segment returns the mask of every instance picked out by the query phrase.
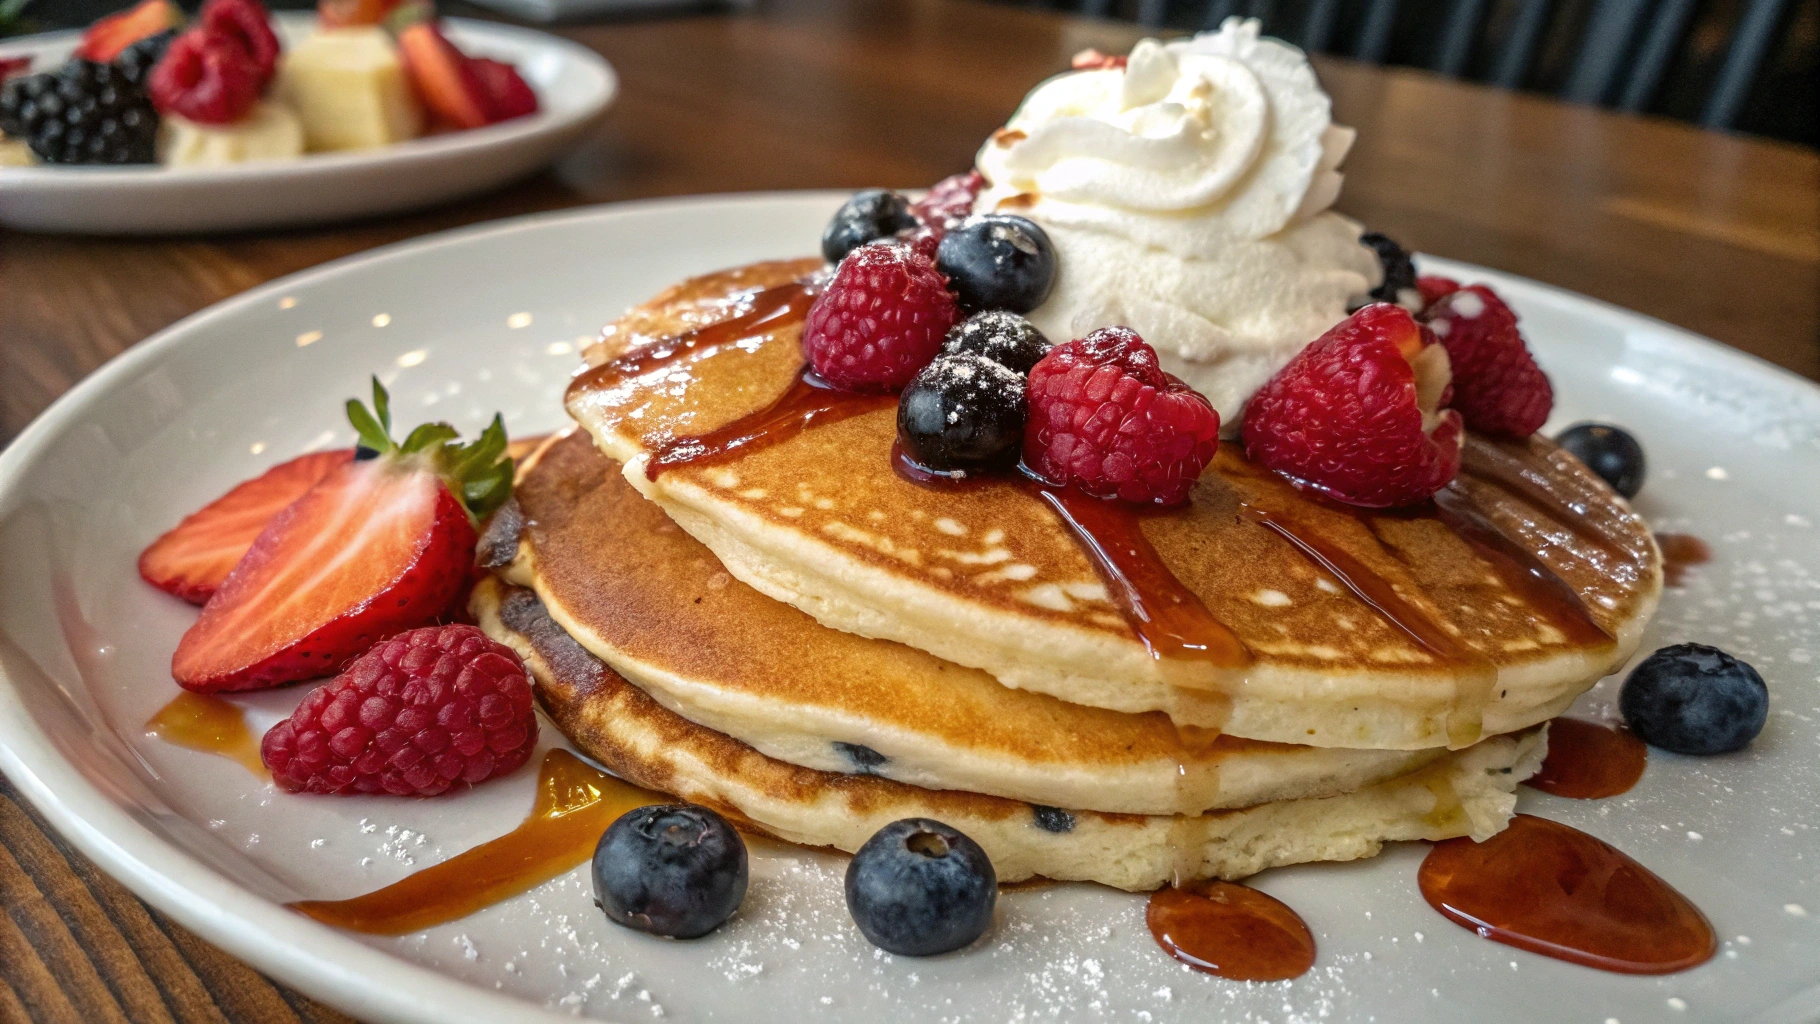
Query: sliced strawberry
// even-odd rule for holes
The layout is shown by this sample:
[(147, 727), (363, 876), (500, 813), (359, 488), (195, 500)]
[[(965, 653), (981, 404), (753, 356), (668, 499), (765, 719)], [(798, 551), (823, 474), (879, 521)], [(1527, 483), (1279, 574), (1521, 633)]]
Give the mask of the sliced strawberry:
[(183, 25), (183, 13), (172, 0), (143, 0), (139, 4), (125, 11), (100, 19), (86, 30), (73, 56), (97, 62), (110, 62), (131, 44), (160, 32)]
[(272, 520), (210, 600), (173, 655), (172, 673), (180, 685), (199, 692), (248, 690), (333, 674), (381, 639), (443, 617), (466, 584), (474, 558), (477, 519), (509, 497), (512, 468), (499, 418), (472, 444), (460, 445), (447, 424), (420, 425), (401, 445), (391, 440), (386, 395), (375, 379), (375, 414), (353, 401), (348, 408), (363, 445), (380, 453), (376, 458), (342, 464)]
[(259, 477), (246, 481), (189, 516), (146, 548), (137, 563), (142, 577), (152, 585), (194, 604), (205, 604), (272, 519), (331, 472), (353, 459), (351, 448), (311, 453), (272, 467)]
[(1519, 331), (1516, 315), (1489, 286), (1471, 285), (1441, 297), (1425, 311), (1426, 322), (1450, 356), (1455, 393), (1451, 403), (1472, 430), (1516, 438), (1525, 438), (1539, 430), (1552, 410), (1552, 383), (1536, 363)]
[(1365, 507), (1394, 507), (1424, 501), (1452, 480), (1459, 467), (1463, 437), (1461, 415), (1441, 407), (1449, 389), (1450, 373), (1446, 350), (1400, 306), (1380, 302), (1365, 307), (1312, 342), (1252, 397), (1245, 409), (1242, 434), (1247, 456), (1304, 487), (1345, 503)]
[(487, 96), (490, 124), (536, 113), (540, 104), (535, 93), (512, 65), (486, 58), (469, 58), (469, 65), (481, 84)]
[(28, 56), (23, 57), (0, 58), (0, 83), (12, 77), (29, 73), (34, 60)]
[(448, 128), (467, 129), (482, 127), (492, 120), (489, 96), (480, 76), (467, 58), (442, 34), (433, 21), (425, 20), (410, 24), (399, 31), (397, 38), (403, 63), (414, 88), (433, 120)]
[(378, 25), (384, 22), (402, 0), (318, 0), (318, 19), (323, 30), (347, 27)]

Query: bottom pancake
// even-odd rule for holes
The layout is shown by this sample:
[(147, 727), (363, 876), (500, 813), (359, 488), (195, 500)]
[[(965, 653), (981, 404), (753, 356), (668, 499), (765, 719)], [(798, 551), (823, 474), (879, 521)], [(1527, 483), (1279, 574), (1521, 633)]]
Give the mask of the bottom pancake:
[(488, 578), (475, 588), (472, 609), (485, 632), (518, 650), (535, 678), (539, 700), (556, 725), (581, 751), (633, 783), (707, 806), (786, 841), (853, 852), (885, 824), (908, 816), (937, 818), (974, 838), (989, 853), (1001, 882), (1030, 878), (1093, 881), (1132, 891), (1152, 890), (1176, 878), (1241, 878), (1268, 868), (1311, 861), (1342, 861), (1374, 856), (1385, 841), (1489, 836), (1504, 828), (1515, 806), (1514, 787), (1538, 768), (1545, 749), (1545, 726), (1497, 737), (1446, 756), (1415, 772), (1341, 796), (1276, 802), (1194, 816), (1139, 815), (1067, 810), (953, 790), (930, 790), (874, 776), (827, 772), (781, 762), (672, 712), (598, 661), (549, 617), (534, 593)]

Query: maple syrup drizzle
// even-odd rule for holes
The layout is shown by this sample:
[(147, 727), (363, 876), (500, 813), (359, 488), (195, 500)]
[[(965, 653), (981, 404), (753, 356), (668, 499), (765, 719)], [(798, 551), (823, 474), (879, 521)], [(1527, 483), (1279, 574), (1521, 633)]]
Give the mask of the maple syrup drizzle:
[(638, 807), (671, 802), (671, 798), (635, 786), (595, 769), (564, 749), (547, 753), (539, 770), (536, 799), (531, 813), (515, 830), (368, 894), (339, 901), (300, 901), (288, 906), (315, 920), (352, 931), (380, 935), (408, 934), (458, 919), (558, 877), (589, 860), (603, 831), (623, 813)]
[(235, 760), (260, 779), (269, 779), (270, 773), (262, 761), (259, 738), (252, 733), (241, 708), (219, 697), (185, 690), (155, 713), (146, 723), (147, 733), (174, 745)]
[(1620, 560), (1628, 559), (1626, 538), (1605, 529), (1591, 517), (1587, 506), (1564, 500), (1533, 478), (1521, 462), (1495, 444), (1480, 442), (1465, 445), (1459, 474), (1499, 488), (1542, 510), (1576, 536), (1591, 543)]
[(1180, 582), (1142, 532), (1142, 512), (1126, 503), (1091, 496), (1073, 486), (1057, 487), (1021, 474), (1022, 486), (1049, 506), (1074, 537), (1107, 586), (1112, 599), (1154, 659), (1207, 661), (1220, 668), (1241, 668), (1250, 663), (1250, 654), (1235, 634), (1208, 611), (1200, 598)]
[(1577, 799), (1598, 799), (1618, 795), (1630, 790), (1642, 776), (1647, 762), (1647, 746), (1623, 726), (1562, 717), (1551, 720), (1548, 733), (1548, 751), (1540, 771), (1526, 781), (1525, 785), (1559, 796)]
[(1435, 517), (1474, 549), (1479, 558), (1493, 568), (1503, 583), (1523, 599), (1528, 609), (1538, 612), (1575, 644), (1600, 645), (1614, 643), (1616, 638), (1597, 621), (1579, 592), (1548, 567), (1533, 551), (1515, 542), (1486, 517), (1463, 495), (1449, 487), (1436, 495), (1433, 504)]
[[(893, 468), (901, 478), (921, 486), (962, 490), (990, 486), (1017, 486), (1048, 506), (1070, 533), (1106, 585), (1111, 598), (1154, 660), (1204, 661), (1222, 669), (1241, 669), (1251, 662), (1250, 653), (1236, 635), (1208, 611), (1203, 602), (1175, 576), (1141, 530), (1145, 510), (1123, 502), (1093, 497), (1075, 487), (1059, 487), (1044, 481), (1022, 466), (1010, 473), (934, 471), (916, 462), (894, 441), (891, 456)], [(1197, 733), (1195, 742), (1211, 742)]]
[(1716, 951), (1716, 935), (1700, 910), (1670, 885), (1619, 850), (1570, 826), (1519, 813), (1504, 830), (1481, 844), (1465, 837), (1437, 842), (1420, 867), (1418, 881), (1423, 897), (1444, 916), (1490, 940), (1602, 970), (1631, 974), (1665, 974), (1687, 969), (1709, 960)]
[(1156, 943), (1172, 957), (1200, 971), (1239, 981), (1279, 981), (1298, 977), (1312, 968), (1316, 953), (1315, 941), (1305, 922), (1291, 908), (1263, 892), (1235, 883), (1212, 879), (1159, 889), (1150, 896), (1145, 921)]
[(1692, 567), (1706, 564), (1712, 560), (1712, 550), (1708, 544), (1696, 536), (1678, 533), (1660, 533), (1655, 536), (1662, 555), (1664, 579), (1666, 586), (1678, 588), (1685, 585), (1687, 576)]
[(756, 337), (804, 318), (815, 297), (814, 291), (803, 282), (791, 282), (754, 292), (745, 300), (743, 313), (680, 334), (643, 344), (580, 374), (571, 383), (568, 391), (608, 387), (681, 361), (698, 352), (707, 355), (725, 345)]
[(1447, 722), (1450, 746), (1457, 749), (1478, 741), (1482, 732), (1482, 714), (1497, 676), (1496, 664), (1450, 635), (1432, 616), (1403, 598), (1390, 582), (1344, 549), (1290, 519), (1249, 503), (1241, 503), (1240, 514), (1277, 534), (1330, 575), (1386, 623), (1399, 630), (1441, 662), (1456, 668), (1456, 695)]
[(667, 470), (679, 467), (711, 465), (734, 458), (744, 451), (783, 442), (817, 425), (832, 423), (864, 413), (893, 406), (897, 400), (895, 395), (861, 395), (835, 389), (805, 365), (782, 396), (764, 409), (742, 417), (708, 434), (679, 437), (662, 446), (649, 460), (644, 470), (648, 479), (655, 480)]

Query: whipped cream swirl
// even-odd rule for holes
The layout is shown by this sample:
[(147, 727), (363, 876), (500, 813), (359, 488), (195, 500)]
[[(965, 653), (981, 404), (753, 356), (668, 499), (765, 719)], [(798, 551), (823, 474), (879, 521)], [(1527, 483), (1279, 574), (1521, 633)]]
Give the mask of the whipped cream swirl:
[(989, 183), (974, 210), (1018, 213), (1041, 223), (1057, 246), (1060, 268), (1055, 291), (1031, 319), (1055, 341), (1114, 324), (1130, 326), (1158, 349), (1166, 367), (1207, 395), (1232, 430), (1244, 401), (1298, 350), (1345, 316), (1348, 301), (1375, 286), (1381, 273), (1374, 255), (1358, 243), (1359, 225), (1328, 210), (1341, 190), (1339, 166), (1355, 136), (1351, 129), (1332, 124), (1331, 105), (1301, 50), (1260, 36), (1258, 21), (1232, 18), (1215, 32), (1168, 44), (1146, 39), (1134, 48), (1125, 67), (1069, 72), (1040, 84), (978, 154), (977, 166)]

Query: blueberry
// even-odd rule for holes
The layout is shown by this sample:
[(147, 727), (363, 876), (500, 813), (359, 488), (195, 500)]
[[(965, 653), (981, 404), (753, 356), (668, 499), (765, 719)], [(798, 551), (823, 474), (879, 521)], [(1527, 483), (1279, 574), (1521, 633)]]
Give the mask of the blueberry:
[(1572, 425), (1556, 436), (1556, 442), (1579, 459), (1624, 497), (1632, 498), (1639, 492), (1645, 480), (1646, 462), (1643, 448), (1632, 435), (1617, 426), (1587, 422)]
[(380, 453), (377, 449), (372, 448), (362, 444), (355, 447), (353, 457), (354, 461), (364, 461), (374, 459), (378, 457)]
[(1404, 292), (1415, 292), (1417, 275), (1411, 256), (1396, 241), (1379, 232), (1368, 232), (1359, 238), (1361, 244), (1373, 250), (1377, 255), (1383, 271), (1381, 284), (1369, 293), (1372, 299), (1385, 302), (1400, 303), (1404, 297)]
[(973, 840), (945, 824), (929, 819), (914, 818), (897, 821), (879, 830), (852, 858), (845, 876), (845, 893), (850, 913), (862, 933), (875, 945), (895, 954), (918, 956), (939, 954), (964, 947), (982, 935), (990, 924), (997, 893), (996, 873), (987, 855)]
[(1048, 297), (1056, 278), (1057, 262), (1054, 246), (1042, 228), (1026, 218), (1000, 214), (989, 214), (971, 218), (941, 238), (936, 259), (938, 269), (947, 276), (963, 310), (1005, 309), (1019, 314), (1034, 309)]
[(976, 353), (941, 355), (918, 372), (900, 396), (898, 408), (898, 440), (906, 455), (920, 466), (937, 471), (977, 468), (1007, 468), (1015, 461), (1021, 444), (1027, 412), (1024, 377), (1000, 364)]
[(973, 315), (951, 329), (943, 341), (942, 352), (947, 354), (974, 353), (996, 362), (1020, 374), (1027, 374), (1052, 345), (1041, 332), (1025, 318), (1006, 310), (988, 310)]
[(1681, 644), (1660, 649), (1641, 662), (1629, 675), (1619, 696), (1619, 708), (1629, 728), (1651, 745), (1682, 754), (1716, 754), (1742, 749), (1762, 730), (1767, 718), (1768, 694), (1764, 681), (1752, 666), (1716, 648), (1695, 644)]
[(687, 803), (636, 808), (619, 817), (602, 835), (593, 857), (592, 874), (597, 903), (612, 921), (638, 930), (675, 938), (695, 938), (717, 929), (740, 907), (748, 885), (747, 851), (742, 839), (723, 817), (706, 808)]
[(909, 201), (901, 195), (885, 189), (871, 189), (856, 193), (837, 211), (824, 230), (821, 243), (823, 256), (830, 263), (837, 264), (853, 249), (873, 241), (894, 236), (901, 231), (915, 226), (916, 222), (911, 212)]

